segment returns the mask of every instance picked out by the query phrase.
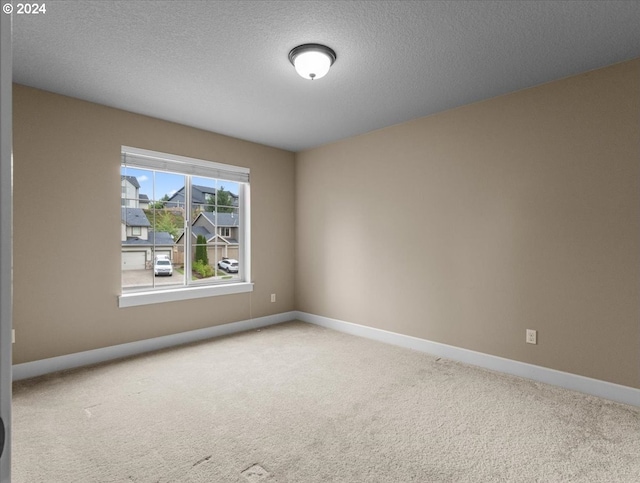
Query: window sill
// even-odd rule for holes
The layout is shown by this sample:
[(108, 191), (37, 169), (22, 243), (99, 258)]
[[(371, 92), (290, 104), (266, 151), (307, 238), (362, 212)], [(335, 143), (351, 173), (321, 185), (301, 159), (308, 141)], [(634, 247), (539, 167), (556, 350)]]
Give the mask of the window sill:
[(164, 290), (157, 290), (146, 292), (125, 293), (118, 297), (118, 304), (119, 308), (131, 307), (145, 305), (176, 301), (195, 299), (223, 295), (253, 292), (253, 283), (249, 282), (239, 282), (241, 283), (226, 284), (222, 285), (181, 288)]

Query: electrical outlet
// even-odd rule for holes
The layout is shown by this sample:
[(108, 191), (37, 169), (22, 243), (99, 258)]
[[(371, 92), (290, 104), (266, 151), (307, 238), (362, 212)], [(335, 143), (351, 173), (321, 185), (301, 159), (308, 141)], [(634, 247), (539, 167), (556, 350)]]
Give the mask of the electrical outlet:
[(272, 303), (276, 302), (276, 294), (271, 294), (271, 301)]
[(526, 342), (530, 344), (537, 344), (537, 330), (527, 329), (526, 332)]

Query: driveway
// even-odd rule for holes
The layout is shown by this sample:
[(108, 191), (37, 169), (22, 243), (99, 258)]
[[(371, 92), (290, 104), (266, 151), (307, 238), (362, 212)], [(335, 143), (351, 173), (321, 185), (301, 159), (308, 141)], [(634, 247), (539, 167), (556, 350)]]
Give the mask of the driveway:
[(174, 269), (173, 276), (162, 276), (154, 277), (153, 270), (149, 269), (145, 269), (143, 270), (122, 270), (122, 284), (123, 288), (140, 288), (157, 286), (184, 285), (184, 275)]

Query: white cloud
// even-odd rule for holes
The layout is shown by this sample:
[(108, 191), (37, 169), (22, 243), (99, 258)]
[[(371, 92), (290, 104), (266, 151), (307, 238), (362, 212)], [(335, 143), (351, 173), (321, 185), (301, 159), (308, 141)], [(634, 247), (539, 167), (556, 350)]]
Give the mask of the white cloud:
[(144, 175), (137, 177), (138, 182), (144, 182), (148, 180), (149, 179), (148, 176)]

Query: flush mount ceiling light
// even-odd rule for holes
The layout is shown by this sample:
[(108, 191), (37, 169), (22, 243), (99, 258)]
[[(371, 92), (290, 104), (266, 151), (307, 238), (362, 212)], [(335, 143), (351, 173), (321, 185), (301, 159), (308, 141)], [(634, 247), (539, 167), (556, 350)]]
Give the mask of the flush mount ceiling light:
[(336, 53), (330, 48), (320, 44), (303, 44), (292, 49), (289, 53), (289, 60), (294, 66), (299, 75), (306, 79), (314, 80), (325, 76), (336, 59)]

